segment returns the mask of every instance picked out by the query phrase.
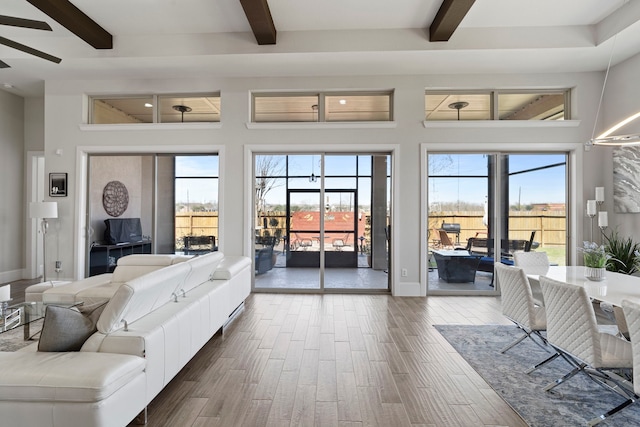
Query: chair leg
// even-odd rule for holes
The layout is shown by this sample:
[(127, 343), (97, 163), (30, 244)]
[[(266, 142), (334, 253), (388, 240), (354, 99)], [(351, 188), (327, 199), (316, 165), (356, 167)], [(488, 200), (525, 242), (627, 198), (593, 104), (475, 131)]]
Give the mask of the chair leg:
[(593, 426), (598, 424), (607, 418), (611, 416), (632, 404), (639, 398), (634, 395), (633, 397), (626, 400), (626, 401), (614, 408), (604, 414), (598, 416), (598, 417), (594, 418), (588, 422), (588, 426)]
[(561, 384), (572, 377), (584, 370), (586, 364), (582, 363), (574, 368), (574, 369), (565, 375), (563, 377), (556, 380), (555, 381), (544, 388), (544, 391), (547, 392), (551, 391), (552, 389)]
[(531, 335), (525, 331), (525, 334), (520, 337), (500, 350), (500, 353), (504, 353), (518, 344)]
[(552, 355), (546, 359), (538, 363), (528, 370), (527, 369), (526, 374), (529, 374), (545, 364), (554, 360), (561, 355), (560, 354), (556, 352), (556, 353)]

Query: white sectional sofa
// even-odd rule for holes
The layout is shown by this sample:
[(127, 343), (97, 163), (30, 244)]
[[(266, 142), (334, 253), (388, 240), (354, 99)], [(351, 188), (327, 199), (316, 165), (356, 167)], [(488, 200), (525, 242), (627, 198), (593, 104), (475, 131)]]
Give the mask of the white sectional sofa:
[(239, 309), (250, 292), (251, 258), (223, 256), (219, 251), (208, 254), (169, 264), (122, 282), (111, 281), (79, 290), (71, 286), (79, 299), (82, 291), (102, 286), (115, 289), (97, 321), (97, 331), (86, 340), (78, 352), (52, 352), (36, 351), (33, 345), (14, 353), (0, 352), (0, 417), (2, 425), (80, 427), (125, 426), (142, 413), (151, 401), (217, 331), (221, 329)]

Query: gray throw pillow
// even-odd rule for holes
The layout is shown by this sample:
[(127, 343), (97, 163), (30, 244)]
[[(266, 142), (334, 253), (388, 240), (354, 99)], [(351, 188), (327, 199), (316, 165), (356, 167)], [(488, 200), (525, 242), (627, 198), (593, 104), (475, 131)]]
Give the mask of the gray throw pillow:
[(74, 307), (70, 308), (52, 305), (47, 306), (42, 330), (38, 345), (38, 351), (49, 352), (79, 351), (86, 340), (97, 330), (96, 325), (99, 318), (106, 304), (106, 302), (86, 306)]

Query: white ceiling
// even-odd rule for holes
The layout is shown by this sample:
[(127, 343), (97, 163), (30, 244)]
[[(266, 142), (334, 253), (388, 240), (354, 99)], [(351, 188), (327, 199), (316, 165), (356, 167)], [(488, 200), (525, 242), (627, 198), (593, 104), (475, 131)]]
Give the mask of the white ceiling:
[(24, 96), (35, 96), (42, 93), (44, 80), (71, 79), (148, 78), (179, 78), (188, 70), (190, 76), (284, 76), (495, 73), (579, 72), (606, 69), (614, 40), (614, 65), (640, 52), (640, 0), (477, 0), (449, 42), (428, 42), (428, 28), (443, 0), (267, 0), (278, 33), (276, 45), (258, 46), (238, 0), (71, 0), (77, 7), (114, 36), (114, 50), (96, 50), (24, 0), (1, 0), (0, 14), (45, 21), (51, 25), (53, 32), (0, 26), (0, 35), (62, 58), (60, 65), (0, 45), (0, 58), (13, 68), (0, 69), (0, 85), (7, 83), (15, 87), (6, 90)]

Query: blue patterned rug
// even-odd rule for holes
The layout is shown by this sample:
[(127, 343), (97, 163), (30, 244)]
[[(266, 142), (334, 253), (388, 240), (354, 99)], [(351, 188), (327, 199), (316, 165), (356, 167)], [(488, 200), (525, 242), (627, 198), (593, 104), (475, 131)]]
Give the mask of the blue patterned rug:
[[(619, 395), (604, 388), (581, 374), (556, 387), (552, 393), (544, 393), (543, 388), (572, 369), (564, 359), (558, 358), (528, 375), (524, 372), (550, 355), (528, 339), (502, 354), (498, 351), (521, 334), (514, 326), (491, 325), (487, 326), (451, 325), (434, 325), (437, 329), (455, 349), (513, 409), (532, 427), (565, 426), (584, 426), (591, 419), (613, 408), (625, 400)], [(640, 401), (599, 424), (599, 426), (640, 426)]]

